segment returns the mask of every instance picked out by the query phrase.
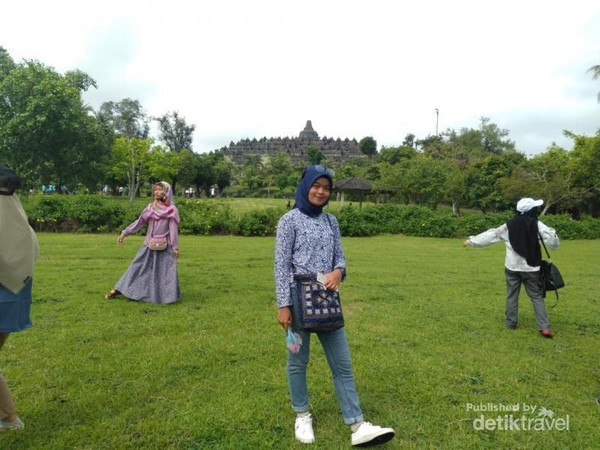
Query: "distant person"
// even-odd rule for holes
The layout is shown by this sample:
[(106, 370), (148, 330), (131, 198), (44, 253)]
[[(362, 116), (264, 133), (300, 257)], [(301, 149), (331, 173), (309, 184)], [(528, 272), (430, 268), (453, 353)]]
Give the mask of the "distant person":
[(151, 303), (169, 304), (177, 301), (181, 296), (177, 270), (177, 259), (179, 255), (178, 234), (179, 214), (174, 202), (171, 186), (164, 180), (153, 185), (154, 201), (146, 206), (139, 218), (123, 230), (117, 240), (118, 244), (122, 244), (125, 237), (135, 233), (148, 224), (146, 237), (136, 256), (125, 273), (117, 283), (114, 288), (105, 295), (105, 299), (113, 299), (121, 295), (133, 300)]
[(539, 239), (540, 234), (546, 246), (555, 249), (559, 247), (559, 238), (554, 230), (538, 220), (538, 207), (543, 204), (543, 200), (535, 200), (531, 198), (521, 198), (516, 205), (517, 215), (499, 227), (488, 230), (476, 236), (472, 236), (463, 242), (463, 246), (484, 247), (494, 243), (503, 241), (506, 247), (505, 266), (505, 274), (507, 291), (506, 298), (506, 326), (510, 329), (516, 329), (518, 325), (518, 302), (521, 285), (523, 285), (532, 303), (538, 329), (541, 335), (547, 338), (553, 337), (546, 309), (540, 275), (540, 268), (542, 257)]
[[(31, 327), (30, 311), (32, 296), (32, 280), (34, 265), (38, 255), (38, 244), (34, 231), (30, 226), (20, 201), (14, 193), (20, 184), (20, 178), (12, 169), (0, 165), (0, 348), (2, 348), (10, 333), (22, 331)], [(13, 430), (23, 428), (24, 424), (17, 414), (15, 405), (5, 379), (0, 372), (0, 431)]]
[[(275, 275), (278, 310), (277, 320), (284, 330), (290, 328), (302, 338), (302, 344), (298, 352), (288, 351), (287, 374), (292, 407), (296, 414), (295, 427), (295, 438), (302, 443), (311, 443), (315, 441), (309, 405), (307, 385), (307, 367), (309, 362), (311, 333), (299, 328), (296, 315), (299, 299), (296, 281), (302, 277), (314, 277), (319, 273), (325, 274), (323, 285), (328, 290), (336, 290), (345, 277), (346, 262), (342, 249), (339, 226), (335, 216), (323, 212), (323, 207), (328, 203), (333, 182), (331, 171), (319, 164), (305, 169), (296, 191), (294, 208), (280, 218), (277, 229), (274, 271)], [(322, 345), (333, 376), (333, 382), (344, 422), (351, 428), (351, 445), (356, 446), (373, 445), (389, 441), (394, 435), (394, 429), (376, 426), (364, 420), (355, 384), (346, 332), (343, 326), (335, 330), (315, 333)], [(330, 377), (319, 374), (319, 381)]]

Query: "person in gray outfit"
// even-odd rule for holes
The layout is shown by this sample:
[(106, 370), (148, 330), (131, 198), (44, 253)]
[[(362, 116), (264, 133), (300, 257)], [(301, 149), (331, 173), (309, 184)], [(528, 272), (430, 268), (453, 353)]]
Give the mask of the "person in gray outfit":
[(538, 220), (538, 207), (543, 204), (543, 200), (535, 200), (531, 198), (521, 198), (516, 205), (517, 214), (511, 219), (497, 228), (490, 229), (476, 236), (471, 236), (463, 242), (463, 246), (484, 247), (503, 240), (506, 246), (505, 267), (505, 274), (507, 290), (506, 299), (506, 326), (510, 329), (516, 329), (518, 325), (518, 303), (521, 284), (525, 287), (526, 292), (532, 302), (538, 329), (541, 335), (547, 338), (553, 337), (546, 309), (540, 276), (540, 268), (542, 257), (539, 240), (541, 236), (546, 246), (552, 249), (558, 248), (559, 239), (554, 229)]

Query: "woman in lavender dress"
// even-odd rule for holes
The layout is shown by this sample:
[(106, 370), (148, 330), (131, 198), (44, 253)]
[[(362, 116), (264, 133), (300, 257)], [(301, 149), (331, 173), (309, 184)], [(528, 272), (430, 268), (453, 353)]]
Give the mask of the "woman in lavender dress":
[[(154, 201), (146, 206), (139, 218), (124, 229), (118, 238), (118, 244), (122, 244), (124, 238), (139, 231), (144, 225), (148, 224), (146, 237), (137, 254), (127, 270), (112, 290), (105, 295), (105, 299), (113, 299), (121, 295), (129, 299), (151, 303), (169, 304), (174, 303), (181, 297), (177, 269), (177, 259), (179, 255), (178, 236), (179, 212), (174, 204), (172, 189), (169, 183), (162, 181), (153, 185)], [(165, 250), (151, 250), (150, 242), (162, 238), (166, 239), (167, 244)]]

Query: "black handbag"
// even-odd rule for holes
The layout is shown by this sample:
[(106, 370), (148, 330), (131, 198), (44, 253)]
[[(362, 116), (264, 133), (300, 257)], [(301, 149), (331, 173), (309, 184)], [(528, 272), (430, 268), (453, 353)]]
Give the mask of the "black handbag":
[(298, 327), (305, 331), (314, 332), (334, 331), (344, 326), (344, 321), (339, 293), (325, 289), (322, 283), (315, 280), (297, 279), (296, 281), (298, 297), (297, 314)]
[(564, 280), (557, 266), (551, 261), (550, 256), (540, 233), (538, 232), (539, 237), (548, 259), (542, 261), (540, 268), (540, 280), (544, 299), (547, 291), (555, 291), (557, 302), (559, 298), (558, 289), (563, 288), (565, 284)]

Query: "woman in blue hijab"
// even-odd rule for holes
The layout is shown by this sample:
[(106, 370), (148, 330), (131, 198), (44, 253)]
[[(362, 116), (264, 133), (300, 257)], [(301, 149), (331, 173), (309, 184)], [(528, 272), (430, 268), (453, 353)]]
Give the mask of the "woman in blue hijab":
[[(329, 200), (333, 184), (333, 172), (320, 164), (306, 168), (297, 187), (294, 208), (281, 217), (277, 229), (275, 259), (275, 274), (278, 309), (278, 321), (285, 330), (291, 329), (299, 339), (300, 346), (288, 351), (287, 375), (292, 408), (296, 413), (295, 436), (298, 441), (309, 444), (315, 441), (309, 405), (306, 374), (309, 361), (311, 333), (299, 328), (296, 318), (292, 312), (294, 304), (298, 305), (298, 294), (295, 280), (299, 278), (314, 278), (318, 274), (324, 274), (323, 286), (328, 290), (337, 290), (345, 275), (346, 261), (342, 250), (340, 231), (336, 217), (323, 211)], [(349, 349), (344, 327), (331, 331), (315, 332), (322, 345), (332, 373), (334, 386), (344, 421), (351, 429), (351, 444), (355, 446), (374, 445), (389, 441), (394, 435), (394, 430), (374, 425), (364, 420), (355, 386)]]

